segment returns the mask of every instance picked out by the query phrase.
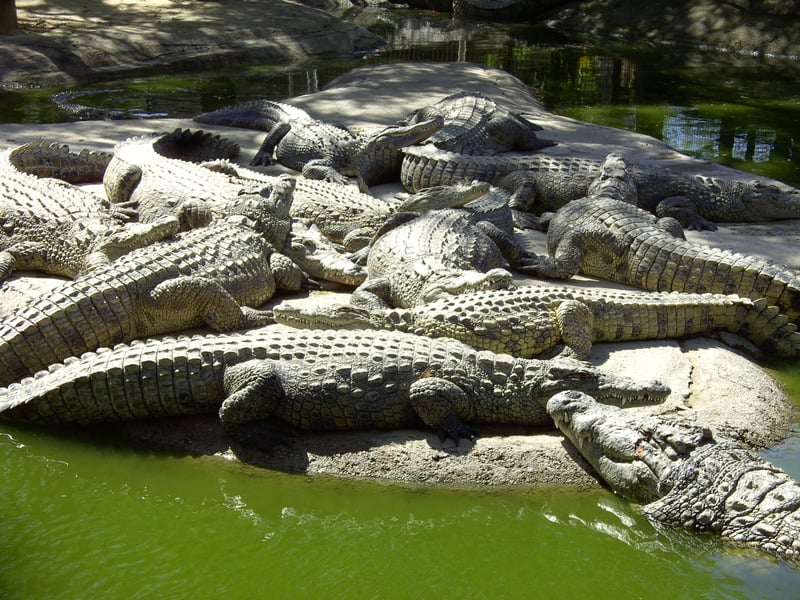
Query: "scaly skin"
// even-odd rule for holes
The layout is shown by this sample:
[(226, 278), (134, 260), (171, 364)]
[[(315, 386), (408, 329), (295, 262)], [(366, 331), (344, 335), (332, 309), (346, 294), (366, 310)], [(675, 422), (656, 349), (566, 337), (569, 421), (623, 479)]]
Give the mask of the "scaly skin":
[(230, 207), (243, 200), (244, 195), (251, 198), (268, 197), (275, 187), (283, 186), (286, 177), (269, 177), (231, 165), (225, 161), (239, 153), (238, 145), (219, 136), (197, 131), (177, 129), (173, 132), (130, 138), (117, 145), (103, 180), (106, 193), (111, 202), (136, 207), (139, 222), (151, 222), (167, 215), (179, 219), (182, 230), (205, 226), (215, 218), (224, 218), (236, 210)]
[(476, 222), (468, 211), (457, 209), (445, 209), (425, 214), (379, 235), (370, 247), (367, 262), (368, 279), (351, 295), (351, 304), (366, 308), (411, 307), (449, 294), (453, 295), (475, 290), (506, 288), (512, 283), (512, 274), (505, 269), (506, 259), (503, 252), (512, 260), (517, 258), (518, 249), (511, 246), (513, 239), (508, 233), (483, 220)]
[(669, 417), (644, 416), (599, 403), (581, 391), (568, 391), (557, 394), (547, 402), (547, 409), (557, 426), (615, 492), (644, 505), (644, 513), (653, 520), (676, 527), (684, 527), (699, 533), (713, 533), (784, 559), (796, 565), (800, 555), (800, 485), (784, 472), (749, 450), (734, 442), (716, 441), (707, 429)]
[(533, 124), (518, 115), (498, 106), (493, 100), (478, 92), (468, 92), (462, 91), (446, 97), (435, 104), (416, 110), (399, 123), (405, 125), (421, 122), (438, 116), (444, 119), (444, 127), (422, 142), (448, 151), (470, 154), (491, 155), (512, 150), (531, 151), (554, 145), (554, 142), (539, 139), (536, 133), (542, 128)]
[(592, 343), (676, 338), (724, 330), (741, 333), (766, 351), (785, 356), (800, 356), (800, 337), (795, 326), (764, 300), (756, 302), (735, 296), (718, 294), (646, 293), (559, 287), (520, 286), (516, 288), (474, 292), (439, 299), (407, 309), (366, 310), (351, 306), (323, 306), (310, 309), (299, 309), (286, 302), (272, 308), (276, 322), (294, 327), (309, 328), (382, 329), (403, 331), (433, 337), (448, 337), (460, 340), (476, 348), (530, 358), (563, 346), (562, 354), (585, 360), (590, 356)]
[(677, 224), (671, 219), (658, 219), (645, 211), (611, 198), (595, 196), (572, 202), (559, 210), (550, 222), (547, 237), (549, 257), (541, 257), (539, 265), (526, 267), (527, 272), (541, 276), (567, 279), (578, 272), (652, 291), (669, 291), (734, 294), (755, 300), (765, 298), (796, 324), (800, 318), (800, 279), (795, 271), (768, 261), (692, 243), (675, 236)]
[(360, 191), (354, 186), (304, 178), (298, 178), (294, 194), (291, 213), (294, 218), (310, 221), (331, 241), (340, 245), (348, 252), (355, 252), (368, 245), (382, 225), (396, 212), (420, 212), (447, 207), (461, 206), (487, 192), (490, 185), (482, 183), (463, 184), (426, 189), (401, 201), (386, 201)]
[(148, 341), (87, 354), (0, 391), (0, 418), (47, 423), (93, 423), (153, 417), (219, 412), (221, 422), (238, 438), (267, 445), (260, 432), (259, 422), (273, 417), (305, 430), (391, 429), (426, 426), (455, 439), (475, 436), (470, 424), (539, 425), (550, 421), (542, 405), (552, 394), (565, 389), (581, 389), (622, 405), (662, 401), (670, 391), (658, 382), (638, 383), (566, 357), (542, 362), (477, 350), (453, 340), (439, 340), (397, 332), (286, 330), (270, 326), (245, 332)]
[[(264, 199), (263, 206), (252, 207), (248, 217), (240, 216), (218, 221), (208, 227), (179, 234), (173, 239), (133, 251), (111, 263), (54, 289), (39, 300), (18, 310), (0, 324), (0, 385), (6, 385), (53, 363), (97, 348), (148, 336), (204, 325), (223, 331), (272, 322), (271, 312), (253, 310), (271, 298), (277, 288), (298, 290), (302, 281), (302, 272), (285, 257), (275, 252), (253, 217), (257, 213), (277, 210)], [(288, 198), (284, 198), (284, 210), (288, 217)]]
[[(542, 153), (532, 154), (509, 153), (496, 156), (474, 156), (449, 152), (426, 146), (405, 148), (401, 172), (401, 180), (405, 188), (412, 192), (424, 187), (476, 180), (486, 181), (505, 188), (514, 194), (514, 208), (540, 213), (557, 210), (569, 202), (587, 196), (589, 185), (599, 176), (604, 160), (555, 156)], [(628, 169), (637, 187), (637, 206), (660, 216), (671, 216), (688, 228), (715, 228), (712, 222), (745, 222), (800, 218), (800, 191), (777, 181), (750, 177), (726, 179), (686, 174), (657, 166), (628, 164)], [(526, 185), (533, 190), (525, 195), (515, 193), (520, 185)]]
[(391, 126), (367, 135), (357, 134), (342, 126), (330, 124), (314, 119), (302, 109), (284, 103), (262, 100), (223, 108), (196, 116), (193, 120), (209, 124), (266, 130), (268, 134), (251, 163), (253, 165), (271, 165), (273, 153), (278, 162), (312, 179), (325, 179), (339, 183), (347, 183), (347, 177), (359, 177), (359, 188), (365, 191), (368, 186), (395, 180), (400, 168), (402, 147), (419, 142), (441, 128), (443, 124), (441, 117), (405, 126)]
[(130, 224), (125, 222), (129, 215), (125, 211), (112, 209), (107, 201), (66, 181), (87, 182), (100, 180), (112, 155), (84, 150), (78, 153), (71, 152), (67, 146), (39, 140), (0, 153), (0, 281), (4, 281), (15, 270), (33, 270), (71, 278), (112, 260), (127, 251), (173, 235), (177, 230), (177, 222), (165, 218), (151, 224)]

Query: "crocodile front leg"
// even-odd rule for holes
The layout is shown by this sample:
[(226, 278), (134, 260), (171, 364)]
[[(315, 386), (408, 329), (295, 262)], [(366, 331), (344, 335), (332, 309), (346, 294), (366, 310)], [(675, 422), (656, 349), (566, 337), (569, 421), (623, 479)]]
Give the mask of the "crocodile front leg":
[(167, 315), (182, 323), (190, 323), (199, 321), (219, 332), (252, 327), (275, 323), (271, 311), (261, 311), (242, 305), (216, 280), (199, 276), (181, 276), (163, 282), (156, 286), (149, 295), (150, 311), (154, 319)]
[(522, 261), (514, 267), (516, 271), (529, 275), (554, 279), (569, 279), (579, 273), (583, 260), (583, 253), (580, 243), (580, 235), (565, 234), (558, 242), (550, 257), (527, 253)]
[(462, 437), (474, 441), (477, 437), (477, 431), (463, 423), (455, 407), (465, 408), (470, 405), (470, 401), (464, 391), (457, 385), (447, 380), (436, 377), (424, 377), (411, 384), (409, 391), (409, 401), (414, 411), (424, 424), (436, 431), (442, 440), (451, 439), (457, 444)]

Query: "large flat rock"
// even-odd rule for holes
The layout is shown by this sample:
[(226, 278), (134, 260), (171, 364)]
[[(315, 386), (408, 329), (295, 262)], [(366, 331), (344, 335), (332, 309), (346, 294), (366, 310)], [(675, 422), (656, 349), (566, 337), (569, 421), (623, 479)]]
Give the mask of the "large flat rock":
[[(554, 430), (485, 430), (474, 445), (465, 441), (457, 446), (425, 431), (371, 432), (301, 435), (292, 448), (280, 449), (272, 456), (230, 444), (214, 417), (127, 424), (114, 429), (130, 439), (160, 446), (296, 472), (419, 483), (459, 485), (597, 485), (588, 468)], [(617, 149), (637, 160), (652, 160), (690, 170), (734, 174), (729, 170), (680, 155), (657, 140), (636, 134), (587, 124), (546, 113), (519, 80), (502, 71), (471, 64), (407, 64), (361, 68), (344, 76), (320, 93), (290, 99), (317, 117), (363, 127), (385, 125), (403, 116), (413, 108), (429, 104), (458, 89), (478, 90), (536, 119), (545, 129), (544, 134), (560, 143), (552, 151), (597, 156)], [(641, 410), (663, 412), (679, 411), (722, 435), (739, 439), (757, 447), (771, 447), (788, 435), (792, 417), (792, 407), (782, 388), (756, 364), (715, 340), (700, 337), (689, 341), (664, 341), (595, 346), (590, 362), (617, 372), (642, 379), (659, 378), (674, 390), (665, 404)], [(79, 146), (109, 149), (117, 142), (133, 135), (195, 125), (185, 120), (89, 122), (51, 125), (0, 125), (0, 144), (16, 144), (44, 136)], [(775, 257), (788, 238), (797, 239), (797, 221), (785, 223), (786, 236), (774, 239), (775, 226), (738, 225), (693, 236), (709, 244)], [(0, 288), (0, 316), (36, 297), (56, 282), (52, 278), (17, 276)], [(231, 136), (243, 147), (239, 162), (246, 164), (264, 137), (260, 131), (204, 127)], [(292, 302), (347, 302), (347, 294), (316, 292)], [(572, 285), (610, 287), (608, 283), (580, 277)], [(530, 244), (542, 246), (544, 235), (530, 232)], [(379, 193), (389, 194), (400, 189), (398, 185), (380, 186)], [(797, 257), (787, 254), (788, 262), (798, 268)], [(275, 334), (280, 336), (281, 326), (274, 326)]]

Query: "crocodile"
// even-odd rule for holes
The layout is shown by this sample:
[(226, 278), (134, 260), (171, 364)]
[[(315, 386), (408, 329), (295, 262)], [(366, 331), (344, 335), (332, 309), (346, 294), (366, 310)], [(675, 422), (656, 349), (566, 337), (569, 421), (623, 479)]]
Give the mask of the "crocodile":
[(322, 288), (326, 287), (326, 282), (351, 287), (357, 287), (367, 279), (367, 271), (362, 265), (358, 264), (345, 255), (313, 224), (308, 224), (293, 218), (291, 233), (281, 252), (292, 260), (307, 275)]
[[(531, 154), (511, 152), (493, 156), (470, 155), (441, 150), (429, 145), (404, 148), (400, 180), (407, 191), (414, 192), (425, 187), (450, 184), (464, 181), (481, 180), (503, 187), (512, 193), (512, 208), (537, 214), (557, 210), (569, 202), (588, 196), (589, 186), (601, 173), (605, 160), (577, 157), (558, 156), (542, 152)], [(800, 218), (800, 190), (774, 180), (749, 176), (722, 178), (685, 173), (652, 164), (627, 163), (626, 167), (636, 184), (636, 205), (660, 217), (671, 216), (688, 229), (716, 229), (714, 222), (755, 222)]]
[(277, 161), (290, 169), (301, 171), (304, 176), (315, 179), (325, 179), (340, 183), (347, 183), (349, 177), (357, 177), (359, 187), (365, 192), (369, 186), (397, 180), (402, 158), (400, 148), (423, 140), (443, 127), (443, 120), (439, 117), (405, 126), (399, 125), (388, 126), (369, 134), (356, 133), (343, 126), (324, 122), (313, 118), (304, 110), (289, 104), (265, 100), (260, 100), (222, 108), (195, 116), (194, 120), (202, 123), (265, 130), (268, 134), (250, 164), (260, 166), (272, 164), (273, 152)]
[(111, 157), (108, 153), (89, 151), (71, 152), (68, 146), (44, 140), (39, 140), (4, 150), (0, 156), (0, 281), (7, 279), (14, 270), (34, 270), (71, 278), (114, 259), (128, 251), (173, 235), (178, 230), (175, 219), (161, 219), (150, 224), (128, 223), (130, 215), (124, 208), (114, 208), (104, 199), (71, 183), (84, 183), (100, 180)]
[(302, 328), (384, 329), (402, 331), (433, 337), (448, 337), (460, 340), (477, 348), (529, 358), (553, 351), (580, 359), (589, 359), (593, 343), (677, 338), (722, 330), (740, 333), (765, 351), (783, 356), (800, 356), (800, 336), (795, 325), (764, 299), (756, 301), (724, 294), (650, 293), (552, 286), (525, 285), (514, 288), (471, 292), (442, 298), (406, 309), (397, 308), (370, 310), (348, 305), (333, 305), (302, 309), (286, 301), (272, 309), (277, 323)]
[(444, 209), (425, 213), (388, 230), (379, 230), (369, 248), (367, 259), (368, 279), (351, 294), (351, 304), (365, 308), (408, 307), (431, 301), (445, 295), (454, 295), (476, 290), (506, 288), (512, 284), (513, 276), (505, 267), (518, 264), (525, 257), (510, 231), (499, 227), (482, 213), (475, 214), (462, 209)]
[(148, 340), (85, 354), (0, 390), (0, 419), (56, 424), (105, 422), (174, 415), (218, 413), (221, 422), (237, 440), (270, 446), (264, 421), (277, 420), (303, 430), (397, 429), (425, 426), (455, 440), (477, 436), (473, 426), (487, 424), (533, 426), (551, 423), (543, 405), (552, 394), (565, 389), (581, 389), (607, 401), (624, 405), (662, 402), (670, 390), (658, 381), (640, 382), (611, 374), (583, 362), (563, 357), (547, 361), (524, 359), (474, 349), (460, 342), (395, 332), (311, 330), (294, 330), (271, 326), (235, 333)]
[(462, 91), (446, 97), (434, 104), (416, 110), (397, 124), (408, 125), (440, 116), (444, 121), (444, 127), (420, 143), (433, 145), (438, 148), (460, 153), (471, 154), (491, 155), (512, 150), (531, 151), (554, 145), (554, 141), (538, 139), (537, 132), (543, 128), (528, 121), (519, 115), (497, 105), (495, 101), (479, 92)]
[(617, 282), (651, 291), (734, 294), (754, 300), (765, 298), (769, 304), (774, 305), (794, 323), (800, 321), (800, 276), (796, 271), (771, 261), (694, 243), (686, 240), (679, 224), (670, 217), (660, 219), (641, 209), (609, 197), (593, 196), (571, 202), (555, 213), (549, 223), (547, 242), (549, 256), (530, 261), (521, 269), (532, 275), (562, 279), (567, 279), (580, 272), (590, 276)]
[(478, 182), (428, 188), (400, 200), (384, 200), (360, 191), (354, 186), (304, 178), (298, 178), (291, 210), (292, 217), (312, 222), (331, 241), (341, 245), (346, 252), (354, 252), (368, 245), (377, 232), (391, 216), (399, 212), (420, 212), (447, 207), (461, 206), (489, 192), (489, 184)]
[(168, 215), (179, 219), (182, 230), (205, 226), (215, 218), (228, 216), (230, 204), (236, 205), (243, 195), (260, 196), (270, 194), (273, 186), (280, 187), (287, 176), (271, 177), (243, 169), (227, 162), (239, 153), (239, 145), (218, 135), (201, 131), (178, 128), (171, 132), (132, 137), (117, 145), (103, 179), (106, 194), (111, 202), (136, 206), (139, 222), (151, 222)]
[(276, 252), (268, 240), (274, 237), (270, 229), (276, 214), (282, 211), (287, 222), (293, 179), (288, 179), (284, 192), (265, 199), (242, 198), (237, 215), (216, 221), (207, 227), (177, 234), (172, 238), (132, 251), (112, 262), (56, 287), (39, 299), (19, 309), (0, 323), (0, 385), (5, 385), (54, 363), (90, 350), (143, 337), (205, 325), (219, 331), (248, 327), (272, 322), (271, 312), (254, 309), (271, 298), (277, 289), (298, 290), (302, 284), (302, 271), (286, 257)]
[(589, 394), (576, 390), (557, 393), (545, 405), (557, 426), (615, 493), (642, 504), (643, 513), (653, 521), (673, 527), (682, 527), (698, 533), (712, 533), (737, 543), (777, 557), (795, 565), (800, 557), (800, 485), (786, 473), (751, 450), (735, 442), (715, 439), (710, 429), (668, 415), (646, 416), (599, 403)]

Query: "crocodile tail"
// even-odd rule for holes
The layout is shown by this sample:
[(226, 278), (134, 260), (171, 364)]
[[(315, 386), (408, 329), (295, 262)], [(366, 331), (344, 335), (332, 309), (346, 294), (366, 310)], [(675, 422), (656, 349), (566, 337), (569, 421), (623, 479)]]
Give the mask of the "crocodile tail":
[(105, 170), (112, 157), (112, 153), (83, 149), (79, 152), (72, 152), (68, 145), (42, 139), (27, 143), (5, 152), (5, 158), (11, 166), (19, 171), (38, 177), (45, 177), (59, 179), (73, 184), (94, 183), (102, 181)]
[(77, 356), (99, 347), (112, 345), (130, 338), (131, 317), (123, 294), (104, 286), (96, 275), (88, 275), (55, 289), (45, 297), (5, 318), (0, 325), (0, 385), (7, 385), (71, 356)]
[(239, 155), (240, 147), (236, 142), (217, 134), (196, 130), (178, 128), (173, 131), (162, 135), (153, 142), (153, 149), (159, 154), (168, 158), (184, 160), (197, 163), (222, 159), (232, 159)]
[(265, 100), (259, 100), (225, 107), (197, 115), (192, 120), (208, 124), (271, 131), (278, 123), (299, 122), (312, 122), (311, 117), (303, 110), (286, 104)]
[(767, 299), (762, 298), (752, 302), (750, 306), (746, 307), (742, 316), (742, 323), (738, 332), (746, 337), (766, 352), (787, 357), (794, 357), (800, 355), (800, 335), (797, 331), (797, 327), (778, 307), (771, 304)]

